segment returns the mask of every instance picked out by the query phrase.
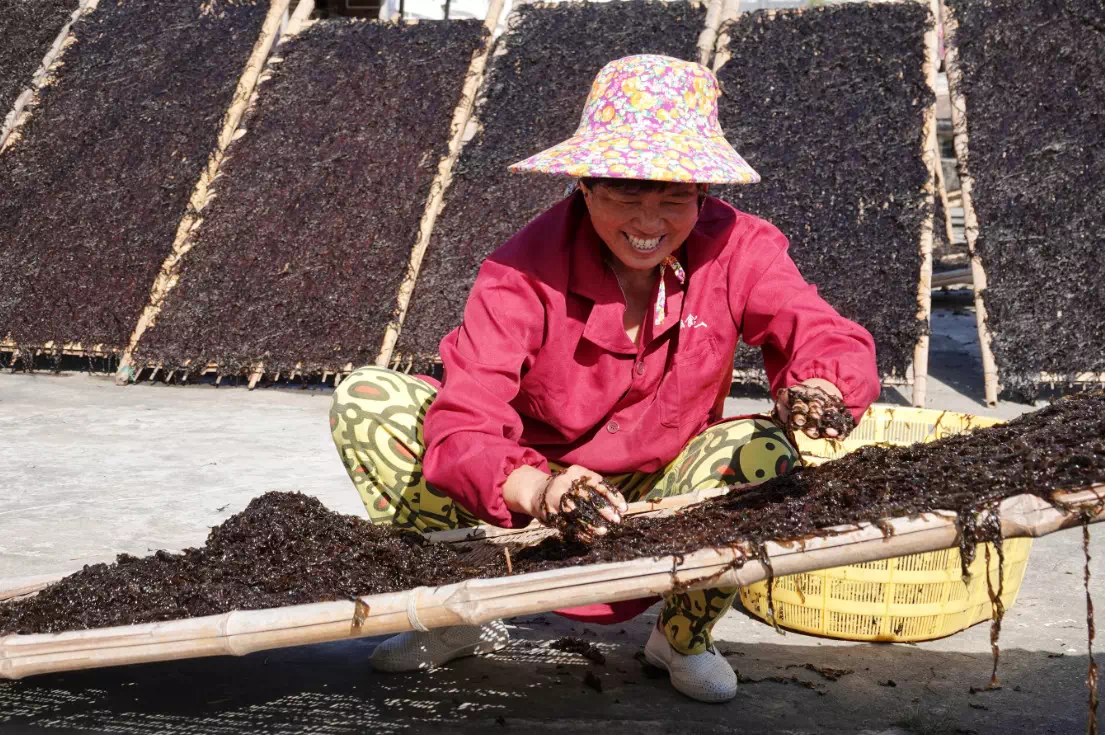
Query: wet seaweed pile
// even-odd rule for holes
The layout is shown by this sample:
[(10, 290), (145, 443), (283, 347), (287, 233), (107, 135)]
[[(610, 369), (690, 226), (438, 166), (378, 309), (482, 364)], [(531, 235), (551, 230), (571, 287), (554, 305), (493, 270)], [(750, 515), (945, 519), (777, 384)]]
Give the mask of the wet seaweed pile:
[(78, 5), (78, 0), (8, 0), (0, 6), (0, 124), (11, 109), (22, 90), (30, 85), (32, 77), (56, 37)]
[[(727, 138), (762, 176), (761, 184), (719, 188), (715, 193), (736, 207), (774, 223), (791, 242), (791, 254), (802, 273), (841, 314), (864, 325), (875, 337), (880, 375), (903, 376), (924, 325), (917, 318), (917, 292), (921, 266), (920, 233), (928, 205), (923, 189), (929, 174), (922, 158), (923, 113), (934, 98), (924, 75), (924, 33), (931, 19), (923, 5), (909, 4), (851, 4), (799, 12), (747, 13), (729, 28), (731, 59), (718, 73), (724, 92), (718, 113)], [(738, 370), (761, 370), (760, 351), (744, 347), (736, 353)]]
[(283, 47), (272, 79), (261, 86), (256, 113), (243, 123), (248, 133), (233, 146), (193, 249), (156, 325), (142, 340), (137, 357), (178, 369), (189, 359), (197, 366), (218, 362), (222, 374), (234, 374), (263, 359), (267, 371), (332, 371), (374, 361), (394, 309), (399, 285), (405, 275), (427, 198), (440, 158), (447, 153), (451, 121), (473, 53), (483, 42), (485, 32), (480, 21), (427, 22), (399, 25), (336, 19), (315, 24)]
[(1035, 398), (1041, 371), (1068, 377), (1083, 371), (1105, 372), (1105, 222), (1105, 126), (1100, 115), (1105, 106), (1105, 76), (1101, 71), (1105, 50), (1105, 8), (1099, 0), (1048, 0), (1028, 4), (1005, 0), (949, 0), (960, 25), (953, 39), (960, 59), (951, 79), (966, 96), (970, 155), (965, 167), (974, 180), (972, 199), (980, 226), (976, 246), (988, 277), (985, 298), (1002, 385), (1021, 397)]
[(994, 506), (1004, 498), (1027, 493), (1050, 500), (1051, 492), (1105, 482), (1105, 393), (1067, 398), (1005, 424), (924, 444), (901, 447), (868, 446), (817, 468), (803, 468), (735, 495), (718, 498), (669, 517), (635, 518), (612, 528), (591, 545), (567, 544), (555, 539), (513, 554), (514, 571), (527, 572), (572, 565), (686, 554), (702, 548), (723, 547), (742, 540), (762, 549), (764, 541), (806, 538), (826, 527), (910, 516), (934, 510), (959, 511), (964, 545), (964, 567), (973, 559), (976, 543), (992, 540), (1001, 527), (975, 524), (975, 510)]
[(40, 344), (49, 340), (124, 348), (145, 303), (155, 276), (168, 252), (198, 176), (215, 146), (222, 120), (266, 13), (268, 3), (224, 0), (184, 0), (170, 3), (120, 0), (103, 3), (72, 26), (77, 42), (64, 52), (64, 64), (55, 83), (43, 89), (17, 144), (0, 158), (0, 329), (21, 344)]
[(463, 150), (422, 266), (396, 352), (414, 356), (416, 369), (427, 370), (436, 358), (441, 339), (461, 322), (464, 306), (482, 261), (532, 219), (563, 197), (568, 178), (508, 173), (507, 166), (573, 135), (594, 75), (609, 61), (631, 54), (656, 53), (692, 60), (696, 58), (696, 42), (704, 21), (704, 11), (682, 2), (629, 1), (613, 3), (566, 3), (548, 7), (521, 5), (512, 16), (510, 28), (500, 41), (504, 54), (493, 56), (476, 113), (481, 129)]
[[(747, 541), (762, 560), (765, 541), (806, 538), (832, 526), (885, 520), (936, 510), (959, 511), (965, 568), (979, 542), (1000, 541), (1000, 525), (975, 521), (976, 510), (995, 506), (1003, 498), (1029, 492), (1050, 500), (1051, 491), (1105, 482), (1105, 393), (1069, 398), (1005, 424), (923, 445), (865, 448), (817, 468), (802, 469), (732, 496), (718, 498), (668, 517), (631, 517), (591, 543), (565, 542), (556, 537), (513, 553), (512, 574), (581, 565), (683, 554)], [(269, 493), (252, 501), (246, 510), (213, 529), (205, 546), (177, 555), (162, 551), (140, 560), (123, 554), (115, 564), (89, 566), (28, 600), (0, 606), (0, 632), (50, 632), (210, 615), (237, 609), (258, 609), (447, 584), (469, 578), (503, 576), (509, 572), (502, 556), (476, 565), (450, 546), (427, 544), (421, 537), (328, 511), (315, 499), (296, 493)], [(1000, 579), (991, 597), (1002, 593)]]
[(205, 616), (234, 610), (260, 609), (373, 594), (502, 573), (494, 563), (478, 570), (464, 566), (465, 557), (447, 546), (429, 544), (416, 534), (404, 533), (327, 510), (317, 499), (297, 493), (268, 493), (253, 500), (246, 509), (212, 530), (204, 547), (173, 554), (163, 551), (142, 559), (120, 554), (116, 563), (91, 565), (25, 601), (0, 606), (0, 632), (55, 632)]

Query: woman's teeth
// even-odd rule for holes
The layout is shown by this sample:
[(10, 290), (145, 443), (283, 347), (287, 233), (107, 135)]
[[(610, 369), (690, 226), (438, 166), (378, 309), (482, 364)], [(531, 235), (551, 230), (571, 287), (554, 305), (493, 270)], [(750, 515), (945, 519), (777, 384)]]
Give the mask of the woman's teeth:
[(644, 252), (650, 251), (658, 248), (664, 236), (649, 239), (639, 238), (626, 233), (626, 236), (632, 247), (636, 250)]

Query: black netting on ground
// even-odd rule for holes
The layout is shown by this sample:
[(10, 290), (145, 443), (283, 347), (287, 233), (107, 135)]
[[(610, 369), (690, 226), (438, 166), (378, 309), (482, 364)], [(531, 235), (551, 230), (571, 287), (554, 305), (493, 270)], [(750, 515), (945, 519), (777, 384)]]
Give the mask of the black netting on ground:
[(593, 78), (608, 61), (635, 53), (658, 53), (695, 61), (697, 38), (704, 25), (704, 11), (680, 2), (627, 1), (606, 3), (574, 3), (551, 7), (521, 6), (513, 17), (510, 31), (501, 39), (506, 54), (493, 57), (477, 114), (482, 129), (464, 149), (421, 270), (398, 345), (398, 353), (417, 356), (416, 367), (426, 369), (437, 354), (439, 341), (461, 322), (467, 297), (483, 260), (523, 226), (562, 197), (569, 178), (509, 174), (507, 166), (573, 135)]
[(1105, 4), (1100, 0), (1043, 0), (1029, 4), (1002, 0), (951, 1), (960, 23), (956, 39), (962, 75), (959, 86), (967, 101), (970, 158), (966, 165), (975, 182), (972, 197), (979, 224), (977, 247), (988, 277), (985, 297), (1001, 383), (1026, 398), (1035, 396), (1040, 372), (1069, 376), (1082, 371), (1105, 372), (1105, 174)]
[(0, 123), (9, 112), (22, 90), (30, 85), (32, 77), (56, 37), (78, 5), (78, 0), (3, 0), (0, 4)]
[(221, 123), (267, 11), (268, 3), (186, 0), (169, 3), (146, 0), (105, 1), (72, 27), (78, 41), (64, 52), (64, 65), (55, 83), (43, 89), (17, 144), (0, 156), (0, 334), (29, 345), (51, 340), (124, 348), (147, 298), (154, 278), (171, 247), (175, 232), (200, 173), (215, 146)]
[(232, 373), (260, 359), (269, 371), (285, 371), (299, 363), (305, 372), (339, 369), (350, 361), (358, 365), (373, 361), (395, 308), (397, 289), (407, 270), (427, 196), (441, 157), (447, 153), (452, 115), (457, 106), (473, 52), (483, 43), (484, 31), (480, 21), (423, 22), (416, 25), (394, 25), (336, 19), (315, 24), (281, 50), (274, 77), (261, 86), (257, 110), (245, 123), (248, 133), (233, 146), (192, 251), (187, 255), (180, 284), (170, 293), (158, 324), (141, 340), (138, 359), (159, 360), (176, 369), (189, 358), (199, 367), (217, 361), (222, 373)]
[[(791, 254), (804, 275), (837, 310), (871, 330), (877, 344), (879, 372), (884, 376), (903, 376), (925, 324), (917, 319), (917, 293), (920, 271), (920, 232), (927, 205), (923, 189), (929, 174), (922, 158), (923, 113), (934, 98), (924, 75), (924, 33), (931, 19), (927, 9), (917, 3), (876, 5), (852, 5), (770, 15), (762, 11), (742, 16), (729, 30), (731, 59), (718, 73), (724, 89), (719, 114), (728, 139), (763, 177), (758, 185), (719, 188), (718, 194), (738, 208), (771, 221), (791, 240)], [(759, 350), (741, 347), (735, 365), (742, 370), (763, 369)]]

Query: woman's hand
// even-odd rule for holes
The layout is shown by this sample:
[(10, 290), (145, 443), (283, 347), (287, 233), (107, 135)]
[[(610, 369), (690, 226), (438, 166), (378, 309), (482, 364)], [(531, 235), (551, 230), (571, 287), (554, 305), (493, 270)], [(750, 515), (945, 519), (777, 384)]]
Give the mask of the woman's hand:
[(800, 431), (814, 439), (824, 438), (843, 439), (855, 428), (855, 422), (848, 408), (843, 404), (842, 395), (838, 388), (827, 380), (819, 379), (809, 379), (797, 385), (781, 389), (776, 400), (775, 412), (782, 424), (793, 431)]
[(607, 524), (619, 524), (628, 505), (619, 491), (605, 481), (600, 474), (578, 465), (574, 465), (548, 480), (537, 508), (542, 515), (537, 516), (542, 523), (558, 527), (564, 535), (586, 542), (597, 536), (605, 535), (608, 531)]
[(574, 464), (561, 473), (551, 476), (530, 467), (520, 467), (509, 476), (504, 487), (504, 499), (511, 510), (527, 513), (547, 525), (558, 527), (566, 535), (585, 541), (607, 533), (609, 524), (619, 523), (628, 506), (622, 494), (604, 481), (601, 474)]

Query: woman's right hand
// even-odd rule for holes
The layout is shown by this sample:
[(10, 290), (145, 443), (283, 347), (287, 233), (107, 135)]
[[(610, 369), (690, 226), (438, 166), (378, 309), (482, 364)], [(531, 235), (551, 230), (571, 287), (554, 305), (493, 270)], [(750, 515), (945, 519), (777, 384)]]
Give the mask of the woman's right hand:
[[(599, 510), (600, 516), (610, 524), (620, 523), (628, 505), (621, 493), (604, 481), (601, 474), (578, 465), (572, 465), (558, 475), (550, 476), (530, 466), (518, 467), (508, 478), (503, 490), (505, 503), (511, 510), (528, 514), (547, 524), (551, 516), (561, 512), (568, 512), (575, 508), (574, 496), (585, 498), (583, 489), (572, 491), (572, 484), (587, 477), (587, 483), (594, 487), (597, 493), (607, 500), (608, 504)], [(600, 536), (607, 533), (607, 525), (602, 525), (580, 530), (586, 535)]]
[[(588, 490), (582, 487), (573, 490), (576, 481), (586, 481), (607, 503), (597, 509), (602, 518), (611, 524), (620, 523), (628, 505), (621, 493), (605, 481), (600, 474), (578, 465), (572, 465), (563, 472), (551, 478), (547, 483), (547, 489), (542, 489), (543, 498), (538, 500), (538, 520), (546, 524), (551, 514), (572, 512), (578, 502), (592, 502)], [(608, 530), (606, 525), (590, 526), (578, 530), (583, 537), (605, 535)]]

